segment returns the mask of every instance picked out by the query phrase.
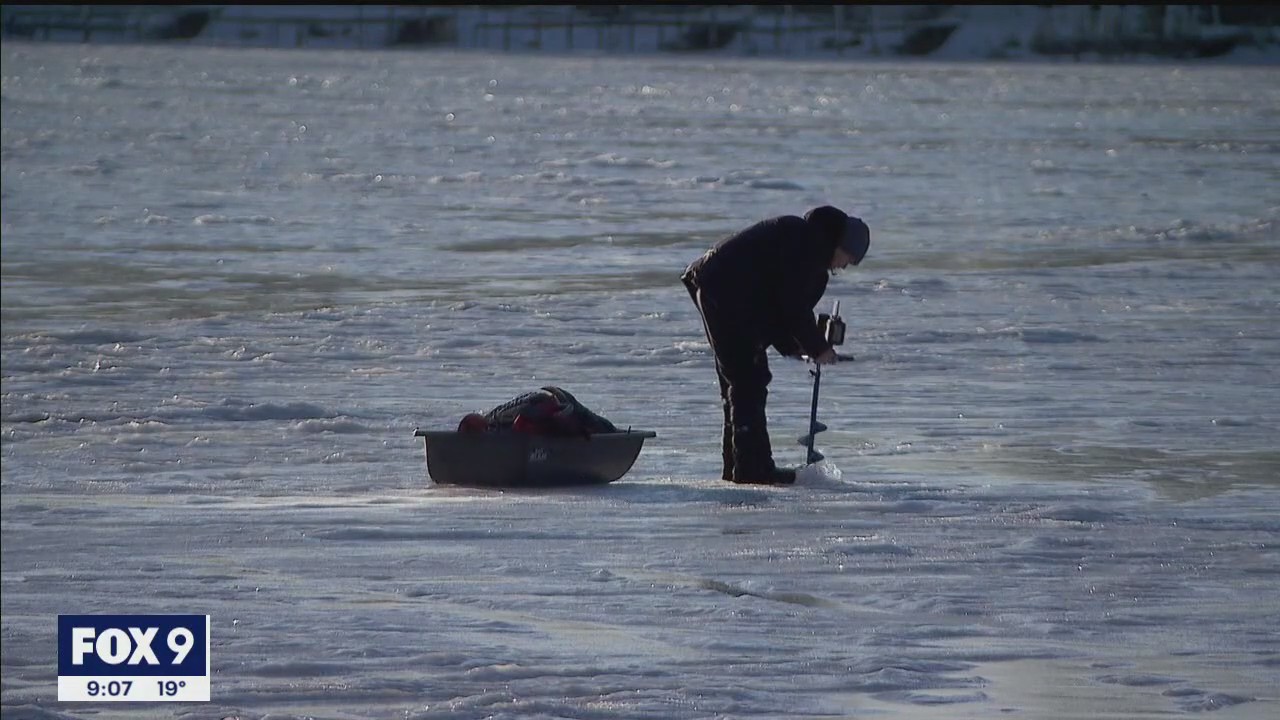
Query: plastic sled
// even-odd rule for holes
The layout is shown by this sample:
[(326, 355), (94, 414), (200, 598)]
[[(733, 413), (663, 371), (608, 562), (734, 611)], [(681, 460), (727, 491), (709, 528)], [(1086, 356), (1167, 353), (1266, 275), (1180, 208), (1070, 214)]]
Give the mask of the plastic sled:
[(509, 431), (475, 433), (415, 430), (415, 436), (424, 438), (427, 469), (430, 479), (437, 484), (493, 488), (542, 488), (604, 484), (617, 480), (630, 470), (641, 450), (645, 439), (657, 437), (653, 431), (634, 431), (593, 434), (589, 438), (548, 436)]

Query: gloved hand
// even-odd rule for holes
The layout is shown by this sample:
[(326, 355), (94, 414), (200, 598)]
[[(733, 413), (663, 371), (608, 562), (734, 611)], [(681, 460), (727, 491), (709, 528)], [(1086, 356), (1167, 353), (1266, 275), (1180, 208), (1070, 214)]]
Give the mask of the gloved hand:
[(813, 360), (818, 364), (834, 364), (838, 362), (851, 362), (856, 359), (853, 355), (837, 353), (833, 350), (829, 350), (816, 358), (811, 358), (805, 354), (798, 357), (806, 361)]
[(839, 357), (834, 349), (829, 348), (817, 356), (813, 358), (814, 362), (819, 365), (833, 364), (838, 361)]

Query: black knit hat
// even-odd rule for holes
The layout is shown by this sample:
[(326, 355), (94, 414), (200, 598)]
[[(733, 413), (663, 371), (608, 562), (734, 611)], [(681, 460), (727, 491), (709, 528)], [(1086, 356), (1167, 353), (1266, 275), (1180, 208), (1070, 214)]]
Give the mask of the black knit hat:
[(840, 240), (839, 247), (849, 254), (853, 265), (858, 265), (866, 255), (870, 244), (870, 232), (868, 227), (860, 218), (849, 216), (846, 221), (844, 231)]
[(859, 218), (850, 216), (833, 206), (823, 206), (809, 210), (803, 217), (824, 237), (833, 239), (833, 248), (838, 247), (846, 251), (851, 257), (852, 264), (857, 265), (866, 255), (870, 242), (869, 227)]

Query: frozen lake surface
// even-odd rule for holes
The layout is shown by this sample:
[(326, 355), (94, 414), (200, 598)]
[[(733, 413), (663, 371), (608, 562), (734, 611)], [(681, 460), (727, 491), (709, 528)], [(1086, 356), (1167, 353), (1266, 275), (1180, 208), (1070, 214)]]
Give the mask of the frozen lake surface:
[[(9, 718), (862, 718), (1273, 718), (1280, 715), (1280, 240), (1280, 77), (1270, 67), (912, 64), (5, 44), (3, 48), (3, 712)], [(832, 203), (867, 220), (874, 238), (867, 262), (834, 278), (824, 304), (841, 299), (854, 363), (824, 372), (818, 448), (829, 458), (790, 488), (742, 488), (718, 480), (720, 412), (712, 360), (678, 273), (715, 240), (758, 219)], [(657, 431), (629, 475), (608, 487), (541, 493), (451, 489), (430, 484), (414, 429), (452, 429), (460, 417), (547, 384), (561, 385), (616, 424)], [(112, 612), (212, 615), (212, 703), (196, 705), (73, 705), (56, 703), (56, 615)], [(811, 391), (805, 366), (774, 357), (769, 413), (777, 460), (799, 465)]]

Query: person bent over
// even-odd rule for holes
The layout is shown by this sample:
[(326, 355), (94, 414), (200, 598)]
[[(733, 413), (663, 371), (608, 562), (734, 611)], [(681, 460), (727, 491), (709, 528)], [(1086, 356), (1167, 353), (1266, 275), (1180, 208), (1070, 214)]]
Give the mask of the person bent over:
[(796, 470), (778, 468), (773, 460), (766, 419), (767, 391), (771, 378), (766, 351), (770, 346), (787, 358), (807, 355), (818, 364), (833, 364), (838, 356), (819, 328), (813, 311), (825, 292), (830, 272), (861, 263), (870, 245), (870, 232), (865, 222), (834, 207), (824, 206), (810, 210), (802, 217), (787, 215), (762, 220), (720, 241), (687, 267), (681, 278), (699, 312), (714, 357), (723, 409), (723, 479), (740, 484), (789, 484), (795, 481)]

